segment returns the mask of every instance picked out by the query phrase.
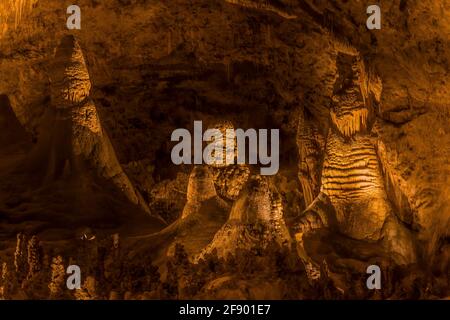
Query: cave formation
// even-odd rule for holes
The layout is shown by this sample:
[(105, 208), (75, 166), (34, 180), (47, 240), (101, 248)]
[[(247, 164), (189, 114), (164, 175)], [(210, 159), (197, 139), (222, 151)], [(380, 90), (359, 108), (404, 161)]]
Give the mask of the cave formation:
[[(366, 30), (366, 4), (353, 1), (233, 0), (201, 1), (79, 0), (83, 22), (80, 30), (66, 29), (66, 8), (57, 0), (9, 0), (0, 2), (0, 200), (0, 299), (313, 299), (436, 299), (449, 297), (450, 157), (450, 74), (450, 6), (444, 1), (382, 1), (382, 30)], [(171, 160), (171, 133), (180, 127), (192, 131), (195, 120), (222, 132), (232, 128), (280, 129), (280, 167), (277, 175), (262, 176), (259, 165), (218, 163), (176, 166)], [(77, 264), (86, 274), (81, 290), (74, 293), (66, 289), (58, 276), (70, 264)], [(368, 265), (380, 265), (384, 290), (374, 292), (364, 287)], [(228, 155), (236, 159), (238, 150), (223, 150)]]

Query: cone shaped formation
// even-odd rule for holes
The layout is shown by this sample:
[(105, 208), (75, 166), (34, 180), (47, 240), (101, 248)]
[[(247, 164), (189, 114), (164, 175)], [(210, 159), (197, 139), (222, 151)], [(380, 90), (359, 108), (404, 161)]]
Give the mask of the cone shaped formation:
[(52, 108), (49, 109), (44, 117), (37, 146), (33, 151), (29, 162), (34, 169), (43, 172), (47, 181), (55, 180), (67, 175), (74, 176), (82, 176), (89, 171), (93, 170), (95, 174), (108, 181), (118, 188), (132, 203), (140, 205), (144, 210), (148, 211), (148, 207), (135, 189), (119, 163), (112, 145), (106, 133), (102, 127), (95, 104), (89, 95), (91, 86), (89, 75), (81, 48), (74, 37), (66, 36), (62, 40), (55, 57), (55, 61), (51, 75), (51, 96)]
[(217, 195), (215, 188), (212, 174), (209, 167), (204, 165), (196, 165), (190, 174), (187, 191), (187, 201), (182, 212), (181, 218), (177, 220), (166, 228), (156, 234), (148, 236), (152, 245), (152, 250), (158, 254), (158, 252), (166, 256), (172, 256), (175, 252), (175, 248), (177, 244), (182, 244), (189, 256), (195, 256), (210, 242), (215, 234), (226, 220), (229, 212), (229, 205)]
[(186, 218), (192, 214), (196, 213), (200, 208), (203, 202), (215, 197), (217, 197), (212, 174), (207, 166), (195, 166), (190, 175), (188, 184), (187, 195), (187, 202), (183, 210), (182, 215), (182, 219)]
[(76, 40), (73, 36), (66, 36), (61, 41), (56, 53), (51, 76), (51, 83), (52, 103), (55, 108), (71, 108), (85, 100), (89, 96), (91, 88), (91, 83), (89, 75), (81, 48)]
[(219, 257), (227, 257), (228, 254), (232, 254), (238, 249), (251, 250), (257, 248), (265, 248), (273, 241), (277, 242), (281, 245), (288, 245), (290, 242), (290, 236), (284, 221), (282, 211), (281, 200), (270, 190), (268, 178), (257, 176), (253, 176), (242, 191), (238, 199), (233, 206), (228, 220), (224, 226), (216, 233), (212, 242), (202, 252), (198, 259), (216, 250)]

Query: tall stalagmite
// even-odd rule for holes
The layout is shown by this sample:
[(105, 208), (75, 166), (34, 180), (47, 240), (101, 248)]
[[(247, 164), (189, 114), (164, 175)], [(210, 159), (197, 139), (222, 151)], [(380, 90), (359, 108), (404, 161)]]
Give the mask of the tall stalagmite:
[[(407, 264), (415, 262), (416, 258), (415, 247), (410, 232), (400, 223), (391, 206), (387, 196), (375, 146), (377, 141), (370, 134), (368, 119), (370, 102), (370, 96), (363, 64), (358, 57), (341, 54), (338, 57), (338, 64), (339, 76), (336, 82), (331, 117), (333, 124), (329, 130), (325, 151), (321, 182), (321, 196), (315, 202), (315, 207), (308, 208), (299, 220), (301, 232), (297, 237), (302, 247), (302, 234), (324, 226), (329, 227), (332, 220), (338, 232), (353, 239), (371, 242), (381, 241), (381, 246), (397, 264)], [(325, 206), (332, 206), (334, 213), (332, 219), (325, 219), (317, 209), (317, 201), (324, 202)], [(311, 263), (306, 259), (307, 264)]]
[(82, 176), (87, 172), (93, 171), (99, 176), (116, 186), (132, 203), (140, 205), (144, 210), (149, 211), (147, 206), (140, 195), (135, 189), (119, 163), (112, 145), (101, 123), (95, 104), (90, 96), (91, 82), (81, 48), (73, 36), (66, 36), (62, 40), (56, 54), (51, 73), (51, 101), (52, 107), (47, 110), (42, 124), (38, 142), (29, 159), (30, 166), (37, 172), (41, 172), (47, 182), (70, 176)]

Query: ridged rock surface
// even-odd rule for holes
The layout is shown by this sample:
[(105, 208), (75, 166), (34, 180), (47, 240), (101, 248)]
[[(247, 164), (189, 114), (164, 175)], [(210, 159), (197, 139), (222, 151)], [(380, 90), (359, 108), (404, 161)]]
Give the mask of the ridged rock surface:
[(331, 132), (328, 138), (326, 152), (322, 174), (322, 192), (328, 195), (335, 208), (340, 229), (345, 234), (358, 239), (378, 240), (380, 236), (382, 227), (386, 218), (391, 212), (384, 188), (383, 181), (373, 141), (370, 137), (362, 135), (356, 135), (350, 143), (338, 134)]

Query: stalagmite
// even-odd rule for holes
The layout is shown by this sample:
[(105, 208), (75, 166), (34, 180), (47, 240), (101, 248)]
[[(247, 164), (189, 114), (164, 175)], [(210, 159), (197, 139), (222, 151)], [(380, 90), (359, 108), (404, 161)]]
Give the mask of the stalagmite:
[[(215, 141), (222, 150), (222, 163), (214, 163), (210, 165), (213, 176), (215, 187), (218, 193), (223, 199), (236, 200), (241, 190), (248, 179), (250, 171), (247, 165), (242, 165), (228, 164), (226, 160), (228, 159), (235, 163), (238, 155), (237, 142), (234, 132), (235, 128), (231, 121), (223, 120), (209, 127), (209, 129), (219, 129), (223, 137), (221, 141)], [(227, 132), (233, 132), (233, 135), (227, 135)]]
[(331, 132), (328, 138), (322, 176), (322, 186), (321, 191), (328, 195), (336, 210), (337, 218), (341, 232), (357, 239), (378, 240), (385, 220), (391, 212), (386, 195), (375, 149), (370, 137), (362, 135), (355, 135), (353, 143), (348, 143), (336, 133)]
[[(219, 148), (222, 149), (222, 161), (216, 161), (211, 164), (211, 166), (216, 167), (225, 167), (230, 166), (231, 163), (236, 163), (236, 159), (238, 154), (236, 138), (234, 131), (235, 129), (233, 123), (230, 121), (224, 120), (226, 121), (221, 121), (209, 127), (208, 129), (214, 129), (219, 130), (222, 136), (222, 139), (218, 141), (213, 140), (212, 143)], [(227, 67), (229, 64), (229, 60), (227, 60)], [(226, 161), (228, 157), (229, 161)]]
[(216, 198), (219, 202), (217, 195), (212, 175), (208, 167), (199, 165), (195, 166), (190, 175), (188, 184), (187, 195), (187, 202), (183, 210), (182, 215), (182, 219), (184, 219), (191, 215), (196, 213), (201, 207), (202, 203), (212, 198)]
[(252, 176), (238, 199), (234, 204), (231, 210), (229, 218), (223, 227), (217, 232), (212, 241), (197, 258), (198, 260), (216, 249), (219, 257), (227, 257), (228, 254), (233, 254), (236, 249), (252, 250), (256, 248), (264, 248), (274, 241), (281, 245), (289, 245), (291, 239), (282, 214), (282, 206), (279, 198), (271, 189), (267, 178), (259, 176)]
[(148, 208), (141, 196), (135, 189), (119, 163), (109, 138), (103, 128), (95, 105), (90, 96), (91, 82), (81, 48), (73, 36), (66, 36), (62, 40), (56, 54), (51, 74), (51, 102), (53, 107), (48, 109), (43, 121), (38, 143), (30, 156), (29, 165), (38, 172), (43, 171), (47, 182), (68, 176), (82, 176), (91, 169), (97, 174), (117, 187), (132, 203), (137, 204), (148, 212)]
[(187, 192), (187, 201), (183, 209), (181, 217), (164, 229), (157, 233), (149, 236), (149, 239), (165, 239), (165, 244), (155, 243), (155, 250), (160, 250), (164, 252), (166, 256), (174, 256), (176, 244), (182, 244), (190, 257), (197, 255), (211, 240), (215, 233), (225, 221), (230, 208), (229, 204), (217, 195), (210, 167), (203, 165), (196, 165), (193, 169), (189, 177)]
[(215, 187), (217, 191), (220, 196), (226, 199), (233, 200), (237, 199), (241, 191), (248, 179), (250, 175), (250, 170), (248, 166), (244, 165), (232, 165), (227, 167), (215, 168), (211, 168), (212, 171)]
[[(339, 76), (335, 85), (331, 115), (331, 119), (334, 125), (330, 129), (328, 134), (322, 171), (320, 195), (313, 203), (297, 220), (295, 224), (296, 232), (297, 248), (301, 257), (310, 273), (310, 279), (316, 278), (319, 272), (318, 267), (307, 254), (303, 245), (303, 235), (324, 227), (332, 227), (340, 233), (353, 239), (371, 242), (380, 242), (381, 246), (388, 252), (397, 264), (408, 264), (415, 261), (415, 250), (412, 237), (407, 229), (400, 224), (392, 209), (385, 189), (383, 176), (379, 163), (375, 146), (376, 142), (372, 136), (367, 133), (369, 113), (372, 98), (378, 100), (381, 88), (374, 77), (374, 90), (370, 89), (369, 77), (365, 71), (364, 65), (359, 57), (342, 54), (338, 56), (338, 64)], [(326, 212), (333, 212), (332, 217), (324, 215), (324, 211), (320, 208), (325, 206), (330, 208)]]

